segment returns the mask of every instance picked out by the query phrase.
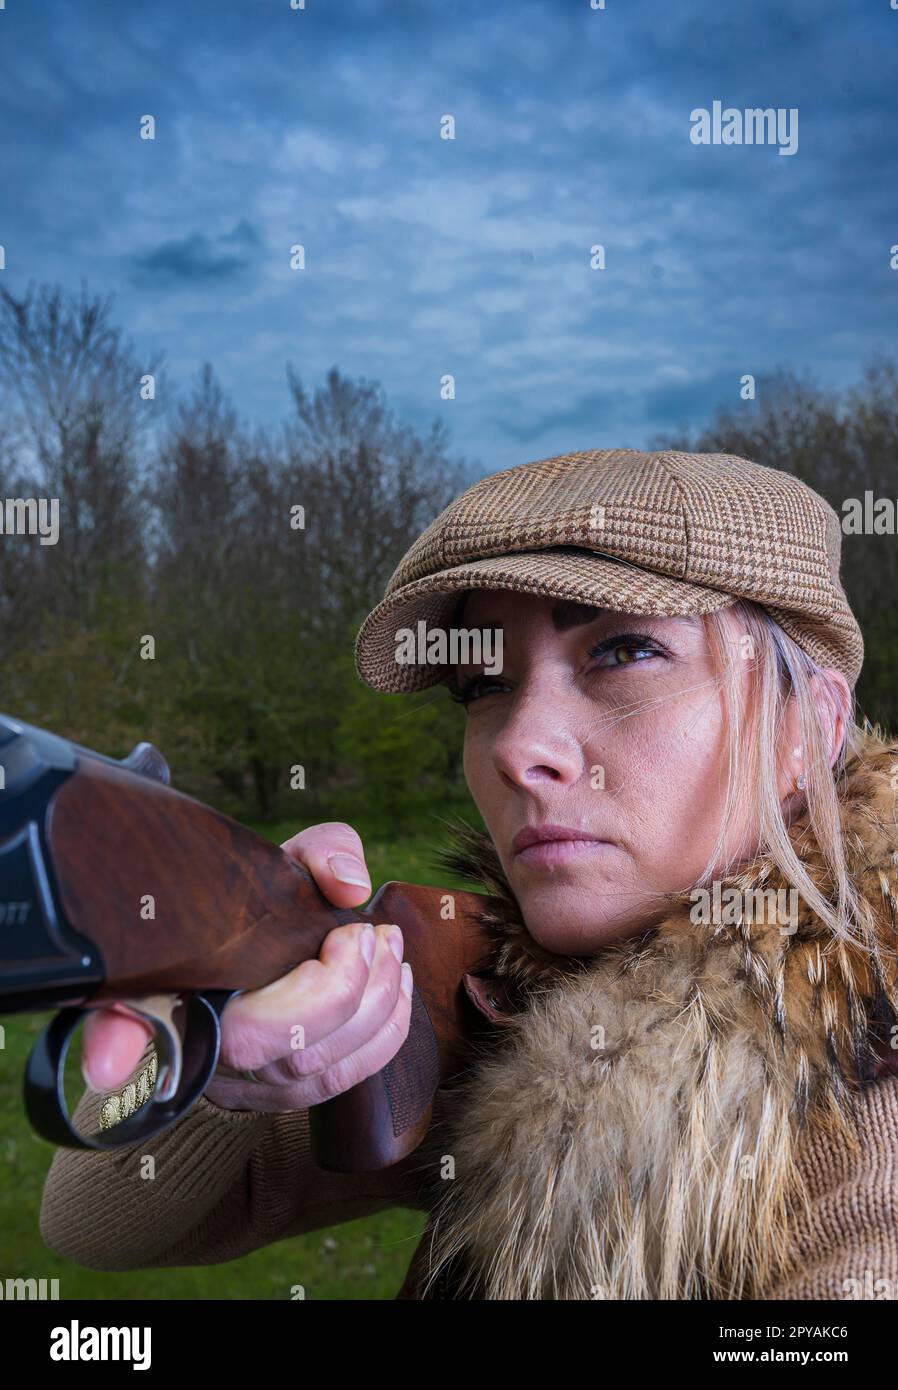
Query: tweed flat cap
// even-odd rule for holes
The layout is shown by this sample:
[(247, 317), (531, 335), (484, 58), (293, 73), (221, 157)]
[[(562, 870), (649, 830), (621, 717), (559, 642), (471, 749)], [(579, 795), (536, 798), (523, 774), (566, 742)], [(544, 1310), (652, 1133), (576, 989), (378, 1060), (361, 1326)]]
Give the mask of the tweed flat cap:
[(744, 597), (761, 605), (815, 662), (841, 670), (853, 688), (863, 661), (863, 639), (840, 582), (841, 525), (834, 509), (808, 485), (792, 475), (729, 454), (587, 450), (520, 465), (480, 480), (449, 504), (412, 545), (390, 578), (383, 599), (366, 618), (355, 641), (358, 674), (373, 688), (392, 693), (420, 690), (439, 683), (450, 673), (446, 665), (397, 661), (397, 632), (425, 623), (428, 630), (448, 628), (460, 593), (470, 589), (509, 589), (643, 614), (670, 616), (708, 613)]

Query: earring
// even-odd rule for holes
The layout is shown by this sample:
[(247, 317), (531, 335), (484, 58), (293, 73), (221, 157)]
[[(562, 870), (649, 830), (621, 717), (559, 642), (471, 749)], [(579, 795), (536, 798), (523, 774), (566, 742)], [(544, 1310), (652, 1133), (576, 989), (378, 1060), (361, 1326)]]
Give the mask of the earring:
[[(801, 773), (797, 778), (796, 783), (796, 788), (802, 790), (806, 788), (806, 781), (805, 774)], [(801, 757), (801, 746), (796, 746), (793, 751), (793, 756), (797, 758)]]

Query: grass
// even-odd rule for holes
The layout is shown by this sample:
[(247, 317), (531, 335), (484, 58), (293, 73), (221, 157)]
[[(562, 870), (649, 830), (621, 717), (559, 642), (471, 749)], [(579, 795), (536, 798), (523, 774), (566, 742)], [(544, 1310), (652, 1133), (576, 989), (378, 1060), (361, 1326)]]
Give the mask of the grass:
[[(293, 1286), (302, 1285), (311, 1299), (394, 1299), (427, 1219), (421, 1212), (398, 1209), (271, 1245), (224, 1265), (105, 1273), (80, 1267), (51, 1252), (40, 1239), (39, 1218), (42, 1188), (54, 1151), (50, 1144), (34, 1135), (23, 1112), (22, 1083), (27, 1056), (36, 1037), (52, 1015), (11, 1015), (2, 1019), (6, 1045), (0, 1052), (0, 1279), (27, 1276), (58, 1280), (61, 1299), (290, 1299)], [(358, 823), (374, 888), (390, 878), (459, 888), (470, 887), (433, 867), (432, 850), (446, 838), (439, 816), (425, 817), (420, 834), (403, 837)], [(296, 823), (254, 827), (278, 844), (296, 832)]]

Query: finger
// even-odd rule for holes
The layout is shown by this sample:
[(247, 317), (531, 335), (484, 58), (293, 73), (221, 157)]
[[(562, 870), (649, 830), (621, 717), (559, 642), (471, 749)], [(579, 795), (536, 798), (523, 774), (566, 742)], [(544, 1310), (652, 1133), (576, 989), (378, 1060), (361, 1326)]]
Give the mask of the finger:
[(91, 1011), (86, 1018), (82, 1034), (82, 1074), (87, 1085), (95, 1091), (113, 1090), (126, 1082), (139, 1062), (154, 1031), (150, 1025), (135, 1015), (104, 1007)]
[(374, 928), (368, 924), (354, 923), (332, 929), (325, 939), (317, 958), (307, 960), (284, 976), (266, 986), (238, 996), (227, 1003), (222, 1016), (221, 1060), (228, 1066), (241, 1070), (258, 1068), (292, 1052), (298, 1046), (309, 1047), (344, 1024), (359, 1009), (365, 991), (377, 942)]
[(299, 1077), (318, 1074), (364, 1047), (386, 1024), (395, 1011), (401, 987), (403, 942), (401, 930), (396, 925), (382, 925), (376, 929), (376, 951), (367, 983), (358, 1008), (348, 1020), (315, 1043), (294, 1034), (294, 1040), (305, 1045), (295, 1046), (272, 1062), (262, 1067), (253, 1067), (254, 1073), (262, 1080), (274, 1084), (294, 1081)]
[(365, 863), (363, 846), (358, 833), (348, 824), (340, 822), (326, 822), (307, 828), (282, 844), (284, 851), (308, 869), (323, 894), (337, 906), (358, 906), (370, 897), (372, 889), (370, 877)]
[(306, 1079), (312, 1086), (311, 1094), (304, 1088), (306, 1106), (320, 1103), (342, 1093), (381, 1071), (400, 1049), (408, 1036), (411, 1018), (413, 982), (411, 966), (406, 962), (401, 966), (401, 985), (394, 1010), (378, 1033), (355, 1051), (324, 1072)]
[(382, 1070), (400, 1050), (408, 1035), (411, 1018), (413, 984), (410, 966), (406, 962), (402, 968), (403, 982), (394, 1010), (378, 1033), (359, 1049), (323, 1072), (294, 1082), (269, 1085), (215, 1077), (205, 1092), (214, 1103), (224, 1108), (250, 1110), (262, 1113), (285, 1112), (305, 1109), (343, 1092)]

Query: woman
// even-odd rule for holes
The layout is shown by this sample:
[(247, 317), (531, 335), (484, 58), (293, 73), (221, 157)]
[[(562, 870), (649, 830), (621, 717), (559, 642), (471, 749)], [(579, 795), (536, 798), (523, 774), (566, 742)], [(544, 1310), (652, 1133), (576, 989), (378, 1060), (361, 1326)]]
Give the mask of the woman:
[[(45, 1189), (41, 1229), (51, 1247), (101, 1269), (225, 1260), (276, 1239), (398, 1203), (419, 1203), (432, 1217), (400, 1296), (508, 1298), (894, 1298), (898, 1279), (892, 1160), (898, 1123), (898, 1081), (889, 1076), (898, 1000), (895, 965), (898, 747), (854, 723), (851, 694), (862, 664), (863, 642), (839, 581), (840, 525), (831, 507), (796, 478), (732, 456), (617, 451), (563, 455), (485, 478), (450, 505), (411, 547), (357, 637), (358, 671), (382, 691), (421, 690), (444, 680), (466, 707), (465, 775), (489, 834), (465, 833), (444, 860), (491, 892), (494, 989), (482, 1007), (494, 1024), (463, 1079), (442, 1094), (439, 1121), (414, 1159), (359, 1183), (315, 1171), (308, 1159), (307, 1108), (379, 1070), (401, 1046), (410, 1018), (396, 929), (336, 928), (316, 960), (226, 1008), (221, 1073), (193, 1113), (150, 1145), (158, 1179), (138, 1192), (134, 1154), (57, 1153)], [(286, 844), (338, 906), (359, 905), (370, 891), (357, 836), (346, 825), (306, 830)], [(96, 1089), (122, 1084), (146, 1041), (139, 1022), (104, 1011), (91, 1019), (84, 1064)], [(408, 662), (406, 633), (502, 632), (501, 669), (479, 660)], [(285, 1041), (299, 1018), (312, 1045), (296, 1054)]]

